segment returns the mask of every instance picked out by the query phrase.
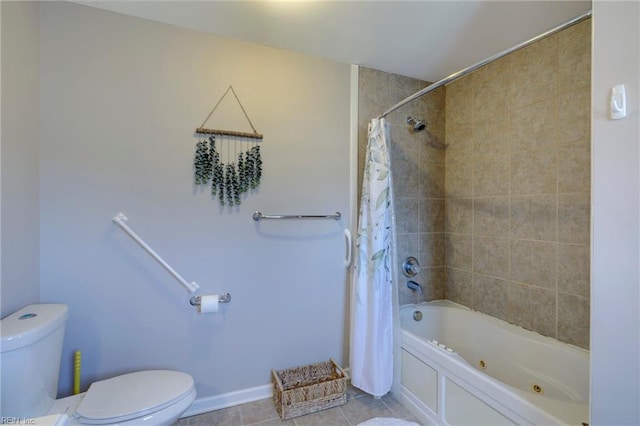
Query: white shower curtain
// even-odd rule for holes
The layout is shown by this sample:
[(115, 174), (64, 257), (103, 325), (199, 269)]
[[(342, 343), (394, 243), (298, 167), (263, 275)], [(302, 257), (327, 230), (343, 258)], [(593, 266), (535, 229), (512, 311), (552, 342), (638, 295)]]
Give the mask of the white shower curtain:
[(394, 214), (393, 207), (389, 147), (389, 129), (385, 118), (371, 120), (369, 131), (358, 228), (356, 260), (353, 279), (350, 348), (350, 359), (351, 381), (354, 386), (374, 396), (382, 396), (391, 389), (393, 378), (393, 316), (392, 312), (393, 290), (393, 269), (395, 254), (393, 239)]

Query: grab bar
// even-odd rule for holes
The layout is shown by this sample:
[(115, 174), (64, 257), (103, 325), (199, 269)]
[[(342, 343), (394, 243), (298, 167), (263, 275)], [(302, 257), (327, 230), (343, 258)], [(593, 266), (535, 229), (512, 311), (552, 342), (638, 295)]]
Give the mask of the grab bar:
[(122, 213), (118, 213), (113, 217), (112, 221), (118, 225), (122, 229), (146, 251), (178, 281), (181, 284), (191, 293), (193, 293), (199, 289), (199, 285), (194, 282), (189, 283), (181, 276), (169, 265), (149, 246), (130, 228), (124, 223), (128, 218)]
[(344, 234), (346, 242), (346, 257), (343, 263), (346, 268), (349, 268), (352, 262), (352, 236), (349, 229), (345, 227), (344, 232)]
[(259, 221), (263, 219), (330, 219), (339, 220), (341, 217), (341, 212), (336, 212), (335, 214), (327, 215), (266, 215), (259, 211), (253, 213), (252, 217), (254, 221)]

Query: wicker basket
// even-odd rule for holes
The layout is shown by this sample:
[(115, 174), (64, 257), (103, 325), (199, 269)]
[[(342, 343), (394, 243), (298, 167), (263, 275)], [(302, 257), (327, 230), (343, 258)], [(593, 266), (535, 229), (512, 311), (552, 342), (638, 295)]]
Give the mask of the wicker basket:
[(282, 370), (272, 370), (273, 386), (274, 386), (273, 397), (276, 410), (283, 420), (346, 404), (346, 394), (347, 380), (345, 371), (331, 358), (329, 361)]

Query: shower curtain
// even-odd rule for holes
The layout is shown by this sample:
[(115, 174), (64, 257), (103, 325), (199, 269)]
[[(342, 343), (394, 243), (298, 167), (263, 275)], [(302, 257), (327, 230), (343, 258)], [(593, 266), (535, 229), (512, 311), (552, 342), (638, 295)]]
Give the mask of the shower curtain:
[(374, 396), (382, 396), (391, 389), (393, 378), (393, 320), (392, 307), (393, 293), (392, 289), (395, 248), (393, 241), (394, 218), (389, 149), (389, 129), (385, 119), (372, 119), (369, 125), (368, 141), (358, 226), (357, 251), (353, 280), (350, 346), (350, 365), (352, 385)]

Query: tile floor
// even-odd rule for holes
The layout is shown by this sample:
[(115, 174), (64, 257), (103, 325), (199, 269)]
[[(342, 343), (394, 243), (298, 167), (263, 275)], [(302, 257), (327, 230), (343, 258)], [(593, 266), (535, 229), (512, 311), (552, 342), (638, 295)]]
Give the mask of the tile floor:
[(387, 395), (380, 399), (376, 399), (350, 386), (347, 392), (347, 404), (338, 407), (282, 421), (275, 410), (272, 399), (266, 399), (181, 419), (173, 426), (247, 426), (251, 425), (268, 426), (280, 425), (297, 426), (354, 426), (366, 420), (376, 417), (394, 417), (420, 423), (414, 416), (391, 395)]

